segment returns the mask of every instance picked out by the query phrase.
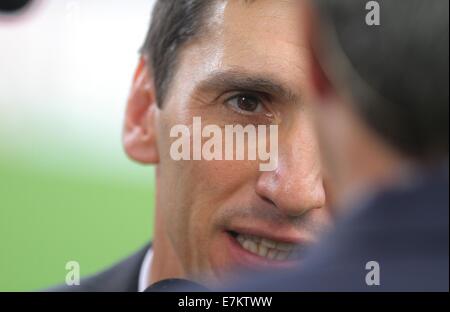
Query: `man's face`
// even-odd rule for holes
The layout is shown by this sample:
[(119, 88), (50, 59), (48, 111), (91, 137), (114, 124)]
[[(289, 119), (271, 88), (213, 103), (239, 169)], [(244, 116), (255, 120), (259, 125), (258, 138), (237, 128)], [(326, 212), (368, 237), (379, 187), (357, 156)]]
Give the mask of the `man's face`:
[[(207, 32), (183, 47), (176, 72), (162, 108), (156, 114), (157, 142), (159, 157), (157, 172), (157, 208), (162, 217), (162, 226), (185, 272), (192, 277), (206, 273), (207, 277), (220, 278), (232, 268), (241, 267), (246, 269), (284, 267), (293, 265), (294, 246), (301, 248), (311, 243), (327, 222), (328, 215), (324, 208), (325, 196), (321, 172), (320, 157), (312, 122), (311, 109), (307, 99), (305, 63), (305, 50), (298, 26), (298, 9), (295, 1), (258, 0), (253, 2), (248, 1), (219, 1), (206, 22)], [(169, 151), (174, 139), (170, 137), (171, 127), (179, 124), (191, 127), (195, 116), (200, 116), (203, 126), (213, 124), (223, 128), (227, 125), (278, 125), (278, 168), (273, 171), (260, 171), (258, 160), (173, 160)]]

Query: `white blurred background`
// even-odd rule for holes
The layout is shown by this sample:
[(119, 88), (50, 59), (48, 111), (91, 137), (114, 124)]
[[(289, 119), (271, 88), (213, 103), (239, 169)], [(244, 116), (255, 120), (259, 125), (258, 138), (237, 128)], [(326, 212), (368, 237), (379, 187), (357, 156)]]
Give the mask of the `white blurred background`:
[(43, 166), (48, 170), (71, 170), (71, 163), (82, 164), (80, 173), (80, 166), (75, 166), (78, 174), (94, 170), (102, 174), (118, 176), (110, 171), (113, 165), (115, 173), (130, 167), (121, 150), (120, 141), (124, 107), (132, 76), (138, 57), (138, 50), (145, 37), (153, 1), (149, 0), (126, 1), (122, 0), (42, 0), (35, 3), (21, 16), (0, 20), (0, 146), (2, 157), (22, 159), (28, 164)]
[(138, 165), (126, 158), (121, 145), (121, 133), (125, 105), (134, 70), (138, 60), (138, 51), (145, 38), (154, 0), (37, 0), (17, 17), (0, 14), (0, 291), (29, 290), (41, 289), (65, 281), (65, 262), (73, 260), (80, 262), (82, 276), (105, 268), (139, 248), (151, 239), (153, 224), (153, 203), (154, 189), (152, 168)]

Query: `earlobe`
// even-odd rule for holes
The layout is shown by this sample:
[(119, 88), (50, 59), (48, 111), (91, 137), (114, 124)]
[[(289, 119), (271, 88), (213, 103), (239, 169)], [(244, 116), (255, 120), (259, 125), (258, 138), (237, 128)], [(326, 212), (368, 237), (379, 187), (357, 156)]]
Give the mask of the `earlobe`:
[(149, 73), (146, 60), (143, 56), (140, 60), (135, 72), (131, 89), (127, 104), (123, 134), (123, 145), (127, 154), (131, 159), (144, 164), (155, 164), (159, 162), (159, 155), (157, 145), (156, 134), (157, 124), (156, 120), (158, 115), (156, 102), (155, 91), (152, 78)]

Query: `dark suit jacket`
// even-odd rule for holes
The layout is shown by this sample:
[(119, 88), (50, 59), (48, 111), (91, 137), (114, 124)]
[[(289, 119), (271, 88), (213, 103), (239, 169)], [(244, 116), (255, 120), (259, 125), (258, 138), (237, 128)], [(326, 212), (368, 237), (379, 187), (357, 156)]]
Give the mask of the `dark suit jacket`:
[[(363, 207), (356, 208), (349, 216), (337, 223), (336, 227), (310, 254), (305, 261), (302, 268), (296, 271), (264, 277), (253, 277), (246, 282), (239, 283), (227, 290), (274, 291), (449, 291), (449, 175), (448, 162), (444, 167), (422, 176), (410, 187), (387, 190), (381, 193)], [(380, 268), (380, 286), (370, 286), (366, 285), (366, 275), (370, 270), (365, 269), (368, 261), (378, 261)]]
[(147, 251), (150, 247), (150, 245), (146, 245), (146, 246), (134, 254), (122, 261), (116, 264), (102, 272), (86, 278), (82, 278), (79, 286), (72, 286), (62, 285), (50, 289), (47, 291), (64, 292), (138, 292), (138, 284), (140, 269)]

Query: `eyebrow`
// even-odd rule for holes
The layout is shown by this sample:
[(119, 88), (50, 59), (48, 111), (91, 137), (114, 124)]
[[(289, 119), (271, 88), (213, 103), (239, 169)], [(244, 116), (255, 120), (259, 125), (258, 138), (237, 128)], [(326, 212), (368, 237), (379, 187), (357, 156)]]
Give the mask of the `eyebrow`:
[(290, 101), (294, 102), (298, 100), (298, 95), (291, 89), (280, 82), (272, 78), (267, 78), (267, 76), (262, 74), (251, 74), (239, 71), (217, 71), (212, 73), (202, 81), (199, 84), (196, 88), (199, 91), (232, 90), (236, 91), (241, 90), (254, 91), (264, 93)]

